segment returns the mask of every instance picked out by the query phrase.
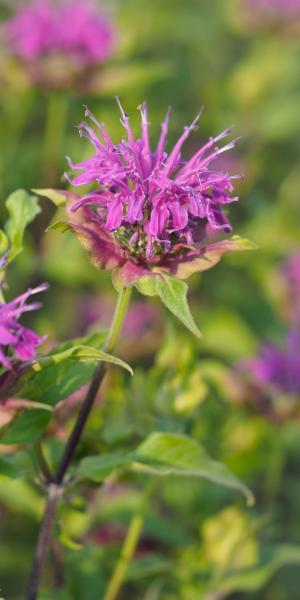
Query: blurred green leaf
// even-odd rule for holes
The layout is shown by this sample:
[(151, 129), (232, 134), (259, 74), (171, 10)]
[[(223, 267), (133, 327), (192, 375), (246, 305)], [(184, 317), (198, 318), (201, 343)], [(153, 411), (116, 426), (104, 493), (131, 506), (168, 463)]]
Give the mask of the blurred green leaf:
[(168, 476), (172, 475), (179, 476), (204, 478), (224, 486), (238, 490), (244, 494), (249, 505), (254, 504), (254, 497), (250, 490), (241, 482), (234, 475), (225, 465), (210, 458), (204, 448), (193, 439), (179, 434), (154, 432), (149, 435), (134, 452), (125, 455), (115, 454), (108, 454), (101, 456), (92, 456), (84, 458), (80, 463), (78, 472), (82, 476), (99, 483), (119, 467), (131, 468), (134, 470), (160, 476)]
[(268, 560), (263, 564), (256, 565), (242, 570), (238, 572), (226, 575), (218, 585), (218, 589), (227, 593), (234, 591), (247, 591), (252, 592), (260, 590), (274, 574), (277, 570), (286, 565), (295, 564), (300, 565), (300, 546), (286, 544), (270, 549), (270, 554)]
[(106, 454), (102, 456), (90, 456), (83, 459), (80, 463), (78, 469), (78, 474), (82, 477), (89, 479), (97, 483), (101, 482), (109, 475), (115, 470), (119, 467), (124, 466), (129, 464), (129, 459), (125, 456), (117, 454)]
[(126, 580), (129, 581), (139, 580), (148, 577), (153, 577), (161, 573), (168, 572), (172, 566), (172, 562), (164, 556), (159, 554), (149, 553), (148, 556), (142, 557), (135, 560), (130, 564), (126, 576)]
[(45, 197), (50, 200), (58, 207), (62, 206), (66, 203), (67, 195), (64, 191), (57, 190), (49, 188), (46, 188), (42, 189), (32, 189), (33, 192), (38, 195), (41, 196)]
[(41, 434), (49, 422), (51, 415), (48, 411), (37, 409), (39, 410), (26, 411), (16, 417), (11, 423), (8, 430), (4, 432), (3, 436), (0, 438), (1, 444), (5, 444), (9, 445), (14, 444), (34, 444), (39, 438)]
[(159, 296), (164, 305), (197, 337), (203, 337), (197, 326), (190, 311), (187, 300), (188, 285), (182, 281), (165, 274), (160, 275), (162, 276), (145, 276), (136, 281), (134, 285), (141, 294), (148, 296)]
[(0, 229), (0, 252), (3, 253), (8, 249), (9, 243), (8, 237), (2, 229)]
[(72, 230), (68, 223), (60, 221), (52, 224), (48, 227), (46, 231), (48, 232), (51, 231), (58, 231), (61, 233), (72, 232)]
[(139, 471), (142, 464), (142, 470), (156, 475), (163, 476), (171, 475), (197, 477), (202, 477), (211, 481), (230, 488), (238, 490), (244, 494), (249, 505), (254, 504), (254, 498), (252, 492), (230, 471), (226, 465), (211, 459), (204, 448), (193, 439), (180, 434), (154, 432), (143, 442), (131, 456), (132, 460), (138, 462), (136, 467)]
[(40, 211), (37, 197), (31, 195), (24, 190), (20, 189), (11, 194), (7, 199), (5, 204), (9, 214), (9, 219), (4, 226), (10, 242), (10, 248), (8, 256), (8, 261), (12, 260), (21, 252), (22, 248), (23, 238), (26, 227), (31, 223)]
[(20, 477), (24, 475), (24, 468), (14, 463), (11, 459), (11, 457), (0, 457), (0, 474), (12, 479), (14, 479)]

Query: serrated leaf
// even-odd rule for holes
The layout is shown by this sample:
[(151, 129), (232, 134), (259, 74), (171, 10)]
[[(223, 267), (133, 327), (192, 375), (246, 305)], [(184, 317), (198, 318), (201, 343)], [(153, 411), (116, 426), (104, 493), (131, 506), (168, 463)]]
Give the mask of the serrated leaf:
[(188, 286), (185, 282), (177, 279), (165, 274), (157, 274), (157, 276), (151, 275), (142, 277), (134, 283), (135, 287), (144, 295), (149, 296), (159, 296), (164, 305), (198, 338), (203, 337), (197, 326), (190, 311), (187, 299)]
[(24, 190), (20, 189), (11, 194), (6, 201), (5, 205), (9, 214), (9, 219), (5, 225), (5, 230), (10, 242), (10, 247), (8, 255), (8, 262), (12, 260), (21, 252), (23, 240), (24, 232), (26, 228), (34, 219), (40, 211), (37, 197), (30, 195)]
[(67, 199), (67, 195), (62, 191), (55, 190), (50, 188), (46, 188), (44, 189), (32, 189), (32, 191), (36, 194), (44, 197), (50, 200), (58, 207), (65, 205)]
[(56, 364), (71, 358), (72, 359), (87, 362), (95, 362), (99, 361), (103, 362), (107, 362), (123, 368), (133, 375), (132, 368), (127, 363), (120, 359), (101, 350), (89, 346), (81, 345), (73, 346), (61, 352), (57, 352), (41, 358), (32, 365), (33, 370), (37, 372), (51, 365)]
[(154, 432), (143, 442), (130, 457), (137, 462), (137, 468), (141, 470), (139, 464), (143, 465), (145, 470), (151, 473), (162, 476), (171, 475), (198, 477), (202, 477), (211, 481), (230, 488), (237, 489), (245, 495), (249, 505), (254, 504), (254, 497), (250, 490), (231, 472), (227, 466), (210, 458), (205, 449), (196, 440), (180, 434)]

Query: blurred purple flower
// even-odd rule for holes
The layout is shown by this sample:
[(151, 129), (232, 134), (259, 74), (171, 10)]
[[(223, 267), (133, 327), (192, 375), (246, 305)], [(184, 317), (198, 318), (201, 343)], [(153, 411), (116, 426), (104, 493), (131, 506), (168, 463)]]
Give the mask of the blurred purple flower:
[[(157, 321), (159, 317), (159, 311), (157, 306), (151, 302), (137, 301), (130, 305), (125, 319), (124, 328), (124, 334), (129, 337), (142, 337)], [(80, 335), (84, 335), (89, 327), (97, 323), (106, 328), (110, 324), (113, 314), (112, 303), (110, 298), (106, 298), (102, 296), (101, 298), (94, 297), (81, 300), (79, 305), (80, 323), (80, 328), (77, 333)]]
[(36, 333), (18, 323), (20, 316), (24, 313), (39, 308), (40, 304), (36, 303), (26, 304), (27, 299), (32, 295), (48, 289), (48, 284), (42, 284), (36, 288), (30, 289), (7, 304), (0, 302), (0, 361), (1, 365), (10, 371), (13, 367), (13, 361), (16, 360), (23, 362), (33, 359), (36, 353), (36, 347), (42, 342), (44, 338), (39, 337)]
[(284, 349), (272, 344), (267, 344), (263, 346), (258, 357), (244, 361), (241, 367), (251, 373), (255, 380), (260, 385), (264, 385), (268, 386), (276, 392), (280, 392), (286, 394), (300, 394), (300, 334), (295, 328), (289, 332)]
[(290, 288), (292, 293), (295, 295), (295, 299), (299, 299), (300, 291), (300, 251), (290, 254), (284, 262), (281, 267), (281, 272)]
[(168, 128), (169, 110), (161, 127), (161, 134), (155, 151), (151, 150), (149, 138), (149, 124), (146, 104), (140, 105), (142, 135), (139, 139), (135, 139), (127, 116), (119, 102), (121, 113), (121, 122), (127, 133), (127, 138), (114, 145), (103, 125), (86, 109), (86, 114), (100, 131), (99, 137), (88, 123), (84, 122), (79, 126), (80, 135), (87, 138), (94, 145), (95, 153), (91, 159), (75, 164), (68, 158), (70, 169), (83, 171), (72, 180), (66, 175), (69, 182), (75, 186), (96, 183), (100, 188), (70, 202), (69, 209), (73, 218), (69, 224), (84, 245), (90, 250), (95, 264), (100, 268), (120, 267), (119, 273), (120, 279), (127, 283), (147, 274), (157, 267), (184, 279), (194, 272), (207, 269), (217, 263), (222, 254), (230, 250), (245, 249), (238, 239), (224, 240), (207, 246), (207, 225), (216, 232), (230, 233), (231, 226), (224, 213), (224, 208), (239, 198), (232, 195), (233, 189), (232, 179), (238, 178), (222, 171), (210, 169), (210, 164), (226, 151), (235, 147), (236, 139), (221, 147), (216, 145), (230, 133), (229, 129), (205, 143), (188, 162), (181, 159), (181, 149), (188, 136), (196, 127), (200, 115), (185, 130), (169, 154), (165, 149)]
[(289, 18), (300, 17), (300, 0), (249, 0), (251, 10), (258, 11), (265, 14), (268, 14), (283, 18)]
[(33, 62), (40, 58), (54, 53), (68, 56), (73, 60), (85, 66), (100, 63), (110, 55), (112, 51), (114, 33), (112, 25), (98, 8), (93, 0), (61, 0), (57, 2), (46, 0), (33, 0), (16, 9), (14, 16), (6, 24), (6, 34), (11, 47), (14, 54), (26, 62)]

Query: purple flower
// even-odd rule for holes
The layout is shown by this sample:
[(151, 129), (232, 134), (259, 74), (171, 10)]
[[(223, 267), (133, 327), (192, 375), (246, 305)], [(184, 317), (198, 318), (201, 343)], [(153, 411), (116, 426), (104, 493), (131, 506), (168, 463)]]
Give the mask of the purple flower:
[(23, 362), (34, 359), (36, 352), (36, 347), (42, 342), (44, 338), (39, 337), (36, 333), (18, 323), (18, 321), (21, 315), (26, 312), (39, 308), (39, 303), (26, 304), (27, 299), (32, 295), (48, 289), (48, 284), (42, 284), (36, 288), (30, 289), (7, 304), (0, 302), (0, 362), (6, 369), (11, 370), (15, 360)]
[(300, 335), (298, 330), (292, 329), (289, 333), (284, 348), (280, 348), (273, 344), (267, 344), (263, 346), (258, 357), (244, 362), (243, 368), (247, 369), (254, 376), (254, 380), (260, 385), (268, 386), (273, 391), (291, 395), (296, 394), (300, 394)]
[(207, 245), (207, 233), (212, 229), (214, 233), (230, 233), (231, 227), (225, 213), (228, 204), (239, 199), (232, 195), (234, 177), (220, 170), (212, 169), (211, 165), (221, 155), (235, 146), (236, 140), (230, 142), (222, 147), (217, 144), (231, 132), (226, 130), (216, 137), (210, 139), (187, 161), (183, 160), (181, 154), (183, 144), (196, 126), (200, 115), (184, 131), (172, 150), (167, 154), (166, 147), (169, 117), (169, 110), (161, 126), (161, 133), (155, 150), (151, 149), (149, 138), (149, 125), (146, 103), (139, 107), (141, 115), (141, 137), (136, 139), (133, 134), (128, 117), (119, 102), (121, 113), (121, 122), (128, 135), (117, 144), (113, 143), (103, 124), (98, 122), (87, 109), (85, 114), (93, 122), (99, 133), (86, 122), (81, 123), (79, 130), (81, 135), (90, 141), (95, 151), (91, 159), (75, 164), (68, 158), (70, 169), (81, 172), (72, 180), (66, 175), (69, 182), (76, 186), (93, 184), (93, 190), (86, 195), (69, 202), (69, 211), (72, 216), (69, 226), (78, 236), (81, 242), (90, 250), (95, 264), (100, 268), (119, 268), (120, 278), (128, 283), (141, 276), (159, 269), (175, 274), (178, 278), (186, 278), (193, 272), (207, 269), (216, 264), (223, 253), (230, 250), (239, 250), (245, 247), (237, 237)]
[[(39, 73), (38, 61), (53, 59), (52, 70), (58, 71), (62, 69), (64, 59), (69, 62), (64, 66), (82, 73), (85, 68), (100, 64), (111, 55), (114, 43), (114, 31), (112, 25), (92, 0), (61, 0), (57, 2), (46, 0), (33, 0), (16, 9), (15, 14), (5, 25), (5, 31), (12, 53), (30, 66), (36, 79), (47, 79), (46, 70), (51, 66), (46, 62)], [(55, 78), (55, 72), (51, 76)], [(61, 76), (57, 72), (57, 77)]]
[(300, 0), (249, 0), (250, 9), (256, 11), (266, 14), (272, 15), (276, 17), (291, 18), (300, 17)]
[(281, 267), (281, 272), (295, 297), (295, 300), (299, 297), (300, 293), (300, 252), (299, 250), (289, 255)]
[[(79, 307), (79, 319), (80, 327), (78, 331), (78, 335), (84, 335), (87, 329), (96, 323), (100, 323), (103, 328), (108, 327), (113, 316), (112, 300), (110, 296), (106, 297), (102, 295), (101, 297), (88, 297), (80, 300)], [(137, 337), (141, 338), (159, 319), (159, 312), (157, 306), (150, 302), (140, 301), (136, 301), (129, 306), (125, 320), (123, 330), (125, 336), (132, 337)]]

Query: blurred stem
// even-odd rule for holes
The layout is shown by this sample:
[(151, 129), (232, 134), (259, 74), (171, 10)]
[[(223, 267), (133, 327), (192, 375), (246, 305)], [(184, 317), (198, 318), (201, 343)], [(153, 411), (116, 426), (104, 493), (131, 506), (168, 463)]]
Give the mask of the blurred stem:
[(38, 463), (40, 470), (43, 475), (47, 484), (54, 480), (53, 479), (53, 474), (52, 474), (44, 453), (42, 445), (42, 442), (39, 440), (35, 445), (35, 451)]
[[(84, 401), (82, 405), (73, 428), (68, 439), (64, 452), (55, 474), (51, 482), (48, 487), (48, 498), (43, 519), (40, 527), (36, 549), (32, 564), (27, 590), (26, 600), (37, 600), (40, 582), (51, 539), (51, 535), (53, 523), (55, 516), (57, 502), (63, 491), (64, 479), (65, 474), (70, 465), (84, 429), (87, 420), (94, 404), (99, 389), (107, 370), (107, 365), (100, 362), (96, 368)], [(119, 337), (125, 318), (131, 295), (131, 288), (123, 288), (119, 293), (117, 304), (112, 322), (104, 348), (105, 351), (112, 351)]]
[(149, 499), (153, 491), (154, 485), (154, 480), (151, 479), (145, 489), (140, 506), (131, 521), (121, 550), (120, 556), (111, 577), (103, 600), (116, 600), (124, 581), (130, 563), (138, 545), (145, 517), (145, 513), (148, 505)]
[(45, 133), (44, 137), (41, 172), (41, 183), (44, 185), (56, 185), (59, 172), (59, 161), (62, 154), (62, 149), (68, 112), (69, 97), (67, 93), (61, 92), (51, 92), (48, 99)]
[(48, 488), (48, 498), (44, 514), (41, 523), (35, 553), (32, 564), (28, 587), (26, 597), (27, 600), (36, 600), (43, 566), (46, 558), (51, 538), (52, 530), (58, 498), (61, 493), (61, 488), (52, 482)]

